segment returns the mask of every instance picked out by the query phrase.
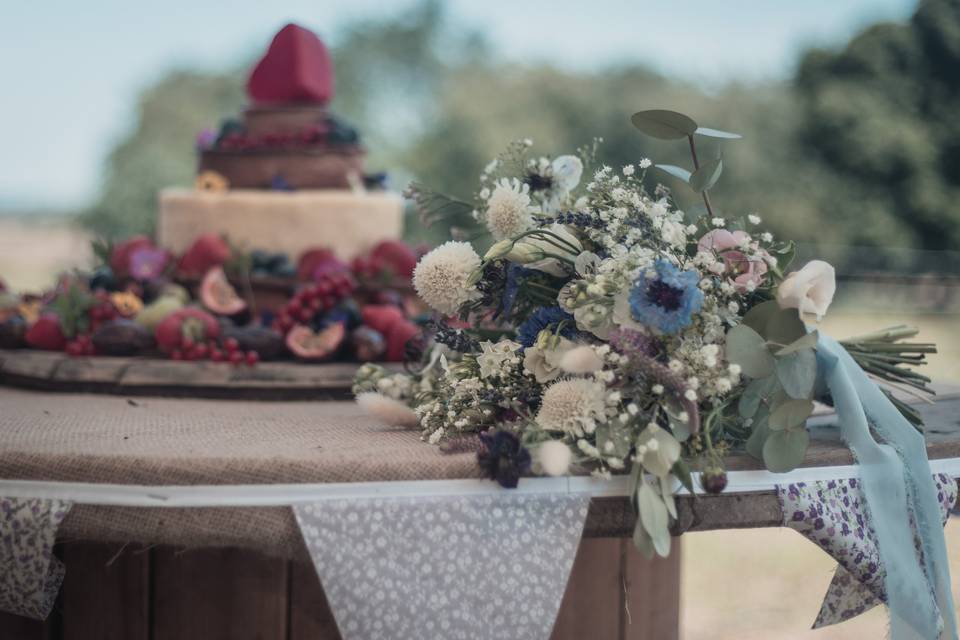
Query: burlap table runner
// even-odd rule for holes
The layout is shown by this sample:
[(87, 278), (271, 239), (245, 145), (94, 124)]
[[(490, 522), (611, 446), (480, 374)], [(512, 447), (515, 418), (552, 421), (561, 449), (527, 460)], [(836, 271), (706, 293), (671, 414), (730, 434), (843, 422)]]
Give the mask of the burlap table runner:
[[(115, 396), (42, 393), (0, 387), (0, 478), (152, 485), (310, 483), (469, 478), (479, 477), (472, 453), (444, 453), (421, 442), (416, 432), (380, 427), (349, 402), (265, 402), (143, 398), (132, 400)], [(250, 508), (148, 509), (76, 505), (61, 526), (60, 540), (96, 540), (184, 546), (241, 546), (276, 555), (306, 559), (306, 552), (292, 513), (288, 507)]]

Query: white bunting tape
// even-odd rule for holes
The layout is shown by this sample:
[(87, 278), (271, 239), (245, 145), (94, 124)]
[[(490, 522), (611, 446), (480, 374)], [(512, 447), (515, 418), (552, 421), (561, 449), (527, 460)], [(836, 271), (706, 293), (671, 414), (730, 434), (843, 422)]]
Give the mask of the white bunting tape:
[[(152, 486), (16, 480), (0, 480), (0, 496), (15, 498), (33, 498), (66, 500), (78, 504), (148, 508), (215, 507), (252, 507), (287, 506), (324, 500), (382, 497), (401, 497), (492, 494), (506, 491), (494, 482), (480, 479), (461, 479), (348, 483), (166, 486)], [(777, 485), (859, 477), (857, 465), (802, 468), (783, 474), (760, 471), (729, 471), (725, 493), (771, 492)], [(587, 477), (523, 478), (515, 493), (586, 493), (595, 497), (629, 496), (631, 490), (629, 476), (617, 476), (609, 479)], [(930, 461), (931, 472), (960, 477), (960, 457)], [(699, 487), (699, 473), (693, 473), (695, 485)], [(682, 495), (688, 492), (677, 484), (676, 491)]]

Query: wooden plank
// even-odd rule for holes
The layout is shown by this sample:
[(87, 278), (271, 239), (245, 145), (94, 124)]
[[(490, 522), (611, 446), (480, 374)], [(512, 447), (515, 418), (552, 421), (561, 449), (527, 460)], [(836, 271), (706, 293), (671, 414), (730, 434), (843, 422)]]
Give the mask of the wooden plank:
[(90, 638), (101, 640), (147, 640), (149, 636), (149, 553), (115, 544), (74, 543), (64, 545), (64, 559), (67, 569), (63, 587), (63, 640), (84, 640)]
[(620, 617), (623, 588), (621, 581), (621, 547), (619, 539), (582, 539), (581, 541), (550, 640), (620, 639)]
[(4, 376), (37, 378), (44, 380), (50, 379), (59, 365), (66, 357), (63, 353), (27, 350), (17, 350), (9, 353), (10, 357), (4, 359), (2, 372)]
[(52, 375), (51, 380), (73, 383), (73, 382), (107, 384), (116, 384), (121, 378), (125, 369), (133, 361), (129, 358), (111, 357), (64, 357)]
[(631, 539), (620, 539), (621, 551), (621, 568), (624, 584), (620, 639), (625, 640), (676, 640), (679, 636), (680, 608), (680, 577), (681, 547), (679, 539), (675, 540), (669, 557), (648, 559), (635, 548)]
[(342, 640), (337, 625), (314, 567), (310, 563), (292, 562), (290, 568), (291, 573), (289, 601), (290, 608), (288, 640)]
[(50, 631), (50, 625), (44, 622), (31, 619), (6, 613), (0, 612), (0, 637), (4, 640), (55, 640)]
[(630, 539), (586, 539), (582, 540), (550, 640), (581, 640), (585, 638), (625, 640), (677, 640), (679, 631), (680, 545), (675, 544), (670, 557), (648, 560), (635, 549)]
[(236, 549), (210, 549), (179, 552), (170, 548), (160, 548), (153, 551), (153, 603), (152, 640), (270, 640), (287, 638), (288, 576), (286, 561)]

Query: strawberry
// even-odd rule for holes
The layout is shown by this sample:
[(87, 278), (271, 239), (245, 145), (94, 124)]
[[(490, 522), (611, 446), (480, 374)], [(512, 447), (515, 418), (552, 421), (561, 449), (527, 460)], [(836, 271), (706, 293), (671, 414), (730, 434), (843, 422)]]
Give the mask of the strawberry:
[(371, 252), (371, 261), (378, 261), (391, 271), (394, 276), (406, 279), (411, 279), (418, 258), (412, 248), (404, 242), (393, 240), (385, 240), (376, 245)]
[(221, 236), (214, 234), (205, 234), (198, 237), (187, 251), (182, 256), (178, 264), (178, 269), (181, 274), (198, 277), (204, 275), (213, 267), (222, 266), (230, 257), (230, 248)]
[(25, 339), (29, 346), (39, 349), (59, 351), (64, 349), (67, 342), (61, 327), (60, 319), (56, 314), (47, 312), (41, 314), (37, 320), (27, 331), (25, 335)]
[(403, 320), (394, 324), (386, 335), (387, 341), (386, 361), (399, 362), (405, 360), (406, 344), (420, 333), (420, 328), (416, 325), (406, 320)]
[(362, 323), (382, 334), (387, 335), (393, 326), (405, 320), (404, 314), (398, 307), (391, 305), (367, 305), (362, 308), (361, 313)]

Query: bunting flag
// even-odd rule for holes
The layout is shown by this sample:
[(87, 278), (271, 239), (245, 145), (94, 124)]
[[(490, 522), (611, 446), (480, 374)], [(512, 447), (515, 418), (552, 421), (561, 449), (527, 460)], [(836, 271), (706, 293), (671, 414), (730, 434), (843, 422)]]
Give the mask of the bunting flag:
[[(794, 529), (818, 546), (837, 561), (838, 565), (813, 628), (818, 628), (846, 621), (888, 600), (886, 589), (886, 572), (878, 550), (876, 534), (867, 515), (865, 501), (857, 479), (791, 483), (777, 488), (783, 510), (784, 526)], [(940, 474), (933, 477), (941, 510), (941, 523), (945, 525), (958, 494), (957, 483), (950, 475)], [(922, 563), (922, 545), (919, 537), (914, 535), (918, 564)]]
[(505, 492), (501, 494), (405, 498), (378, 498), (326, 501), (294, 506), (297, 519), (344, 640), (361, 640), (388, 637), (399, 640), (441, 637), (451, 640), (548, 640), (557, 615), (584, 526), (590, 499), (587, 494), (530, 494)]
[(64, 565), (52, 555), (58, 528), (71, 507), (71, 503), (59, 500), (11, 498), (0, 498), (0, 611), (40, 620), (46, 619), (52, 609), (65, 573)]

